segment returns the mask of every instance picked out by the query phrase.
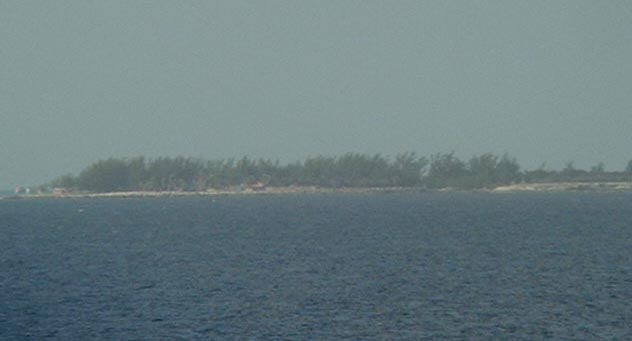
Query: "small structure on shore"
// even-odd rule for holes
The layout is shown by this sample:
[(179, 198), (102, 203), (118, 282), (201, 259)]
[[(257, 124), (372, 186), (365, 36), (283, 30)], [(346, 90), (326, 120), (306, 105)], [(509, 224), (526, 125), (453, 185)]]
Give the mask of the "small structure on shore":
[(16, 186), (14, 191), (15, 195), (29, 195), (31, 192), (31, 188), (29, 187), (24, 187), (17, 185), (19, 186)]
[(266, 189), (266, 184), (263, 184), (265, 183), (259, 181), (248, 186), (248, 189), (252, 191), (265, 191)]
[(52, 191), (52, 195), (55, 197), (60, 197), (68, 193), (68, 190), (65, 188), (54, 188)]

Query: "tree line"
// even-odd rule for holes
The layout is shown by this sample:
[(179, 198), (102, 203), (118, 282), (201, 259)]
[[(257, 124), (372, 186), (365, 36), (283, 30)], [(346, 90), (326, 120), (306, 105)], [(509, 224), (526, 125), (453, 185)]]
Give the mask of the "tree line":
[(285, 164), (267, 159), (253, 159), (246, 157), (239, 159), (215, 160), (209, 161), (195, 158), (177, 157), (163, 157), (148, 159), (144, 157), (120, 158), (111, 158), (93, 163), (76, 175), (69, 174), (60, 177), (47, 184), (48, 188), (58, 187), (70, 190), (97, 192), (130, 191), (203, 191), (209, 189), (224, 189), (236, 186), (312, 186), (332, 188), (353, 187), (403, 187), (479, 189), (524, 182), (571, 182), (632, 181), (632, 160), (623, 172), (606, 172), (602, 162), (588, 170), (576, 169), (571, 161), (560, 171), (547, 169), (545, 164), (535, 170), (523, 171), (515, 158), (507, 154), (500, 156), (488, 153), (473, 157), (466, 161), (461, 160), (452, 153), (437, 153), (428, 157), (418, 156), (414, 153), (401, 153), (391, 159), (378, 154), (373, 155), (349, 153), (337, 157), (317, 156), (308, 158), (301, 162)]

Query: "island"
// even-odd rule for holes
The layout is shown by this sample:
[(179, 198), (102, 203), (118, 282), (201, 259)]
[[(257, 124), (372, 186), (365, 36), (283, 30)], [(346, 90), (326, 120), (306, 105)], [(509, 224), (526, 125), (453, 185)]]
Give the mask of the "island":
[(171, 196), (248, 194), (335, 193), (353, 193), (419, 190), (429, 191), (464, 190), (480, 190), (497, 192), (586, 190), (599, 191), (632, 190), (632, 160), (623, 171), (606, 171), (602, 162), (587, 170), (577, 169), (572, 162), (567, 162), (563, 170), (551, 170), (544, 165), (534, 170), (522, 170), (516, 159), (508, 154), (498, 155), (487, 153), (472, 157), (466, 161), (461, 160), (453, 153), (439, 153), (428, 156), (419, 156), (415, 153), (405, 152), (391, 158), (376, 154), (348, 153), (337, 157), (325, 156), (308, 157), (303, 161), (285, 164), (273, 160), (244, 157), (240, 159), (211, 160), (183, 157), (162, 157), (150, 159), (141, 156), (128, 158), (111, 158), (98, 161), (88, 166), (77, 175), (65, 174), (43, 185), (16, 188), (16, 195), (24, 197), (104, 197)]

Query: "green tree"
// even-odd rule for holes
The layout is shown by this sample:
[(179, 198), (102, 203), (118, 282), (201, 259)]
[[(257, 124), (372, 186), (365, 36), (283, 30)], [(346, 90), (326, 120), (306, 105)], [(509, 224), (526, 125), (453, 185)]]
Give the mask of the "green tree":
[(553, 181), (554, 176), (557, 175), (555, 171), (549, 169), (546, 162), (543, 162), (536, 170), (526, 171), (524, 173), (524, 177), (525, 181), (531, 183), (542, 182), (546, 182)]
[(427, 159), (423, 157), (417, 157), (415, 153), (409, 153), (408, 152), (397, 155), (391, 167), (391, 185), (407, 187), (419, 185), (429, 163)]
[(591, 167), (591, 168), (590, 172), (592, 173), (601, 174), (605, 172), (605, 166), (603, 162), (600, 162), (596, 165)]
[(80, 173), (78, 180), (79, 189), (97, 192), (110, 192), (130, 189), (130, 171), (128, 166), (124, 160), (111, 158), (109, 159), (100, 161), (90, 166)]
[(147, 176), (148, 176), (144, 157), (143, 156), (132, 158), (127, 161), (129, 171), (129, 175), (130, 187), (135, 190), (141, 190), (146, 189)]
[(78, 183), (78, 181), (76, 177), (75, 177), (71, 174), (66, 174), (64, 175), (63, 175), (51, 182), (51, 187), (55, 188), (59, 188), (72, 189), (77, 187)]
[(520, 166), (517, 161), (514, 157), (508, 156), (510, 155), (505, 152), (496, 166), (496, 182), (499, 184), (510, 184), (522, 180), (522, 175), (520, 171)]
[(430, 161), (430, 167), (427, 175), (424, 179), (424, 183), (431, 188), (454, 187), (462, 187), (465, 178), (468, 174), (465, 163), (454, 156), (454, 152), (446, 154), (439, 153), (432, 155)]
[(487, 153), (480, 156), (471, 158), (468, 164), (470, 173), (467, 181), (464, 185), (468, 187), (477, 188), (487, 187), (497, 182), (497, 174), (498, 157), (490, 153)]

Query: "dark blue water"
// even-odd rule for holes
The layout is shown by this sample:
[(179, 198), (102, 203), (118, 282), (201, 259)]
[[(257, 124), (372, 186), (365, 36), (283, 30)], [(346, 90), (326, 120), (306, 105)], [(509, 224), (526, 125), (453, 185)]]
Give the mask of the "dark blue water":
[(346, 339), (586, 339), (597, 340), (632, 338), (632, 193), (487, 194), (483, 193), (395, 193), (367, 195), (240, 196), (208, 198), (22, 200), (0, 200), (0, 334), (2, 339)]

